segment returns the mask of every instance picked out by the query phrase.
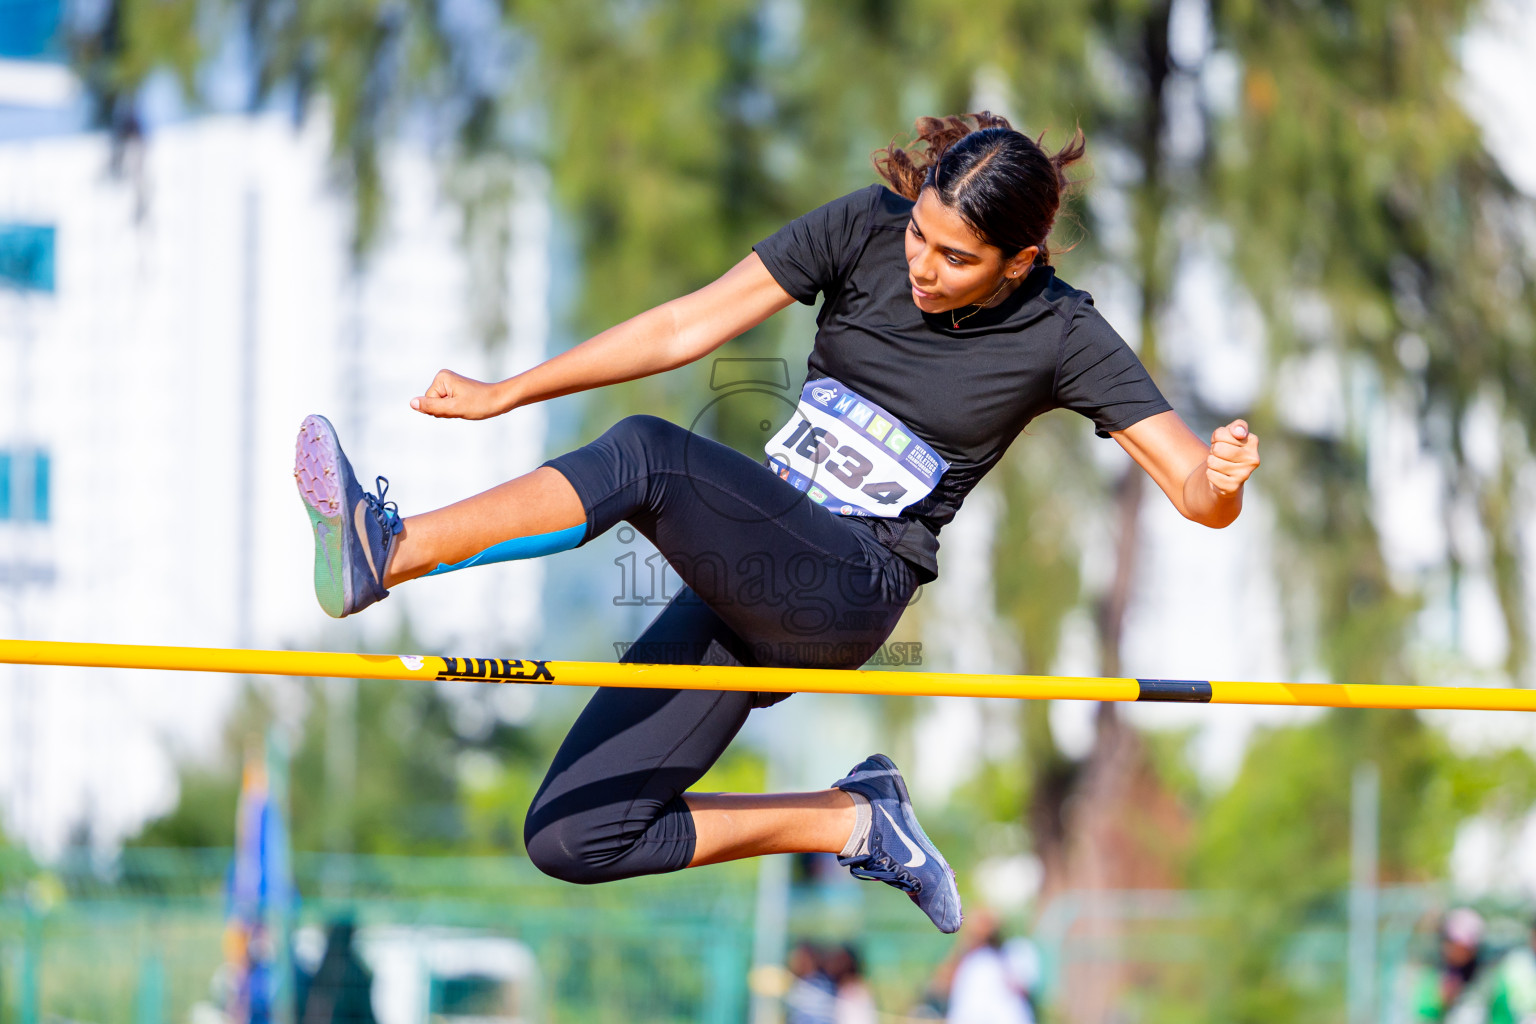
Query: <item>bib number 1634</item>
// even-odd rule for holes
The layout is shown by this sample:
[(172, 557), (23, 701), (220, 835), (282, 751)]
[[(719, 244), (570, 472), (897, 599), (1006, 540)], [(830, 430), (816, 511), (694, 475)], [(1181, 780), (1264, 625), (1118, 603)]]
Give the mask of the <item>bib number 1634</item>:
[[(897, 482), (891, 481), (864, 484), (864, 480), (875, 468), (875, 462), (852, 445), (840, 445), (835, 435), (827, 428), (815, 426), (807, 419), (801, 418), (795, 429), (784, 439), (783, 446), (825, 468), (827, 472), (850, 488), (857, 488), (880, 504), (897, 504), (908, 490)], [(840, 459), (832, 458), (835, 453)]]

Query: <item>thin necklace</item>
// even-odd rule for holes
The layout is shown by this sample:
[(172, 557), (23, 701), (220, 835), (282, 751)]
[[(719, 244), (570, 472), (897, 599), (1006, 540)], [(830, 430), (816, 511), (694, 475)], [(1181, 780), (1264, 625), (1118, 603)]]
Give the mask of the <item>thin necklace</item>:
[(975, 308), (971, 312), (956, 318), (952, 310), (952, 329), (957, 329), (960, 323), (964, 320), (978, 313), (995, 299), (1009, 279), (1005, 276), (995, 291), (984, 303), (979, 304), (975, 304)]

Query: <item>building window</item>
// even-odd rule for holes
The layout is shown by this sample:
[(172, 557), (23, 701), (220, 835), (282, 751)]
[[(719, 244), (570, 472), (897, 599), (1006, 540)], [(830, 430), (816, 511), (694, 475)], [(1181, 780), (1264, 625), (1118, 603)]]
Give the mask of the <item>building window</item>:
[(51, 516), (51, 456), (45, 451), (34, 449), (0, 449), (0, 521), (42, 523), (49, 523)]
[[(55, 228), (50, 225), (0, 223), (0, 287), (12, 287), (27, 291), (39, 291), (49, 293), (55, 292)], [(6, 0), (0, 0), (1, 10)]]
[(30, 59), (62, 58), (61, 32), (62, 0), (0, 0), (0, 57)]

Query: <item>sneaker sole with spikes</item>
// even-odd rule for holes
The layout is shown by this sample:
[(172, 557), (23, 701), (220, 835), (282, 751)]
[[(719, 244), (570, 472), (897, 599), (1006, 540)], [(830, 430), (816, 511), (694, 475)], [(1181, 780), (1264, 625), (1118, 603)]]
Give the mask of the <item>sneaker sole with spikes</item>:
[(334, 428), (324, 416), (310, 415), (303, 422), (296, 441), (294, 477), (311, 524), (315, 547), (313, 580), (316, 597), (325, 612), (335, 618), (343, 617), (351, 603), (351, 567), (348, 562), (343, 523), (345, 494), (340, 464), (341, 450)]

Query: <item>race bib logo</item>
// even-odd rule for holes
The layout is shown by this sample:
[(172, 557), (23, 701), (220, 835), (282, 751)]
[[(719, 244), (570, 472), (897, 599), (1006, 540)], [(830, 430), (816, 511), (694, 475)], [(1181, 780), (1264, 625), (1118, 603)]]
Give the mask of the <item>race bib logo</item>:
[(893, 518), (932, 491), (949, 467), (947, 462), (885, 410), (832, 379), (824, 378), (805, 383), (795, 416), (765, 445), (769, 469), (817, 502), (843, 515)]
[(907, 463), (911, 465), (920, 473), (931, 473), (937, 468), (937, 463), (932, 453), (921, 450), (914, 450), (907, 457)]

